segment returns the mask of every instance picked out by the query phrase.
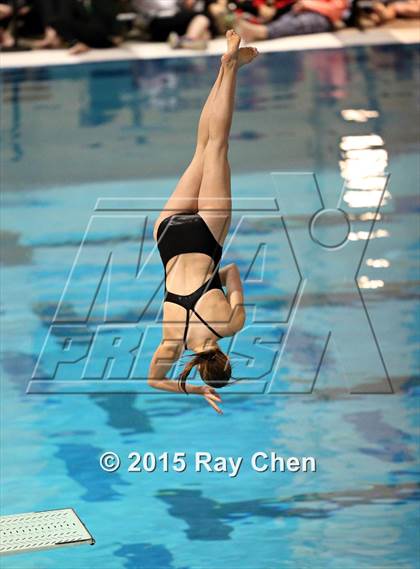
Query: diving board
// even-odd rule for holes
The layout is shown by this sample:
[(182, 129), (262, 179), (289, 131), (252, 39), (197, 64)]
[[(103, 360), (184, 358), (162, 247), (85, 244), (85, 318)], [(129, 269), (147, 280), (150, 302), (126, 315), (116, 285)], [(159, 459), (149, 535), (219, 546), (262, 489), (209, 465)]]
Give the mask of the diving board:
[(23, 552), (29, 552), (60, 547), (85, 544), (93, 545), (95, 540), (72, 508), (0, 516), (0, 555), (8, 555)]

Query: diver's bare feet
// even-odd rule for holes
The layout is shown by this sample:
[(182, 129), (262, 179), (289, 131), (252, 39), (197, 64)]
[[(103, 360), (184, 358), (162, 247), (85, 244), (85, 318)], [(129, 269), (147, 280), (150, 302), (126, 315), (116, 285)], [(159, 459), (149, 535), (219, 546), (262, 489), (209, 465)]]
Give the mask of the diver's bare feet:
[(241, 39), (239, 35), (233, 30), (229, 30), (226, 32), (227, 46), (227, 51), (222, 57), (221, 61), (225, 64), (233, 63), (237, 63), (238, 59), (238, 55), (239, 47)]
[(244, 47), (239, 49), (238, 54), (238, 67), (251, 63), (259, 54), (257, 48), (253, 47)]

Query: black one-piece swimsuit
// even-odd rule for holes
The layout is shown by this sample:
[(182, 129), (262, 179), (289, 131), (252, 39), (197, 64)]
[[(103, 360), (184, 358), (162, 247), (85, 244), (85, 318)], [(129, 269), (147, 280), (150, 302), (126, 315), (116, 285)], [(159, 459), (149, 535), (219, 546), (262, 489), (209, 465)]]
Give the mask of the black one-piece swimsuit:
[[(220, 338), (223, 338), (195, 311), (195, 306), (200, 298), (208, 291), (214, 289), (219, 289), (224, 293), (218, 270), (222, 253), (222, 247), (215, 238), (203, 218), (197, 213), (184, 212), (174, 214), (164, 219), (160, 224), (157, 231), (157, 244), (165, 271), (165, 300), (182, 306), (186, 311), (186, 320), (183, 339), (185, 349), (191, 311), (195, 314), (200, 321), (213, 333)], [(187, 295), (181, 295), (168, 291), (166, 287), (166, 268), (169, 260), (178, 255), (195, 252), (207, 254), (214, 262), (215, 270), (209, 279), (193, 292)]]

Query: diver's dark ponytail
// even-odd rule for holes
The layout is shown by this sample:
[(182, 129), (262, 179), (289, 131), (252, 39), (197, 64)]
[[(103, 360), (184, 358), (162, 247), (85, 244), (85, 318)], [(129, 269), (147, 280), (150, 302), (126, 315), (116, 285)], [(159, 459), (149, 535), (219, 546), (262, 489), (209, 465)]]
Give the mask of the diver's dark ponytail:
[(186, 389), (186, 381), (188, 376), (193, 368), (194, 367), (199, 364), (201, 360), (199, 358), (198, 354), (195, 356), (188, 362), (186, 364), (178, 379), (178, 385), (179, 389), (183, 391), (187, 394), (188, 394), (187, 390)]
[(222, 387), (228, 383), (231, 375), (231, 368), (228, 357), (217, 347), (217, 348), (197, 353), (185, 366), (178, 380), (179, 389), (188, 394), (186, 387), (186, 379), (195, 365), (199, 367), (200, 374), (204, 382), (213, 387), (218, 388)]

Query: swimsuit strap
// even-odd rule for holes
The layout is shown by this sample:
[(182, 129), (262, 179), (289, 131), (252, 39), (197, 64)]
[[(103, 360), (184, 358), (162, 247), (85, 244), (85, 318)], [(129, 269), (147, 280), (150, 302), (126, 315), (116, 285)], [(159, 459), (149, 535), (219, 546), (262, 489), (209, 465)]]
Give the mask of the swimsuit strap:
[(187, 338), (190, 320), (190, 311), (192, 311), (205, 326), (214, 334), (219, 338), (223, 338), (223, 336), (218, 333), (213, 327), (199, 315), (194, 308), (187, 308), (186, 311), (186, 318), (184, 331), (183, 340), (184, 348), (188, 350), (187, 343)]
[(194, 313), (199, 319), (203, 324), (205, 324), (208, 329), (218, 337), (220, 338), (224, 338), (219, 333), (215, 331), (213, 327), (199, 315), (197, 311), (193, 308), (191, 309)]
[(187, 343), (186, 341), (188, 332), (190, 317), (190, 310), (188, 307), (186, 310), (186, 319), (184, 331), (183, 340), (184, 348), (187, 349)]

